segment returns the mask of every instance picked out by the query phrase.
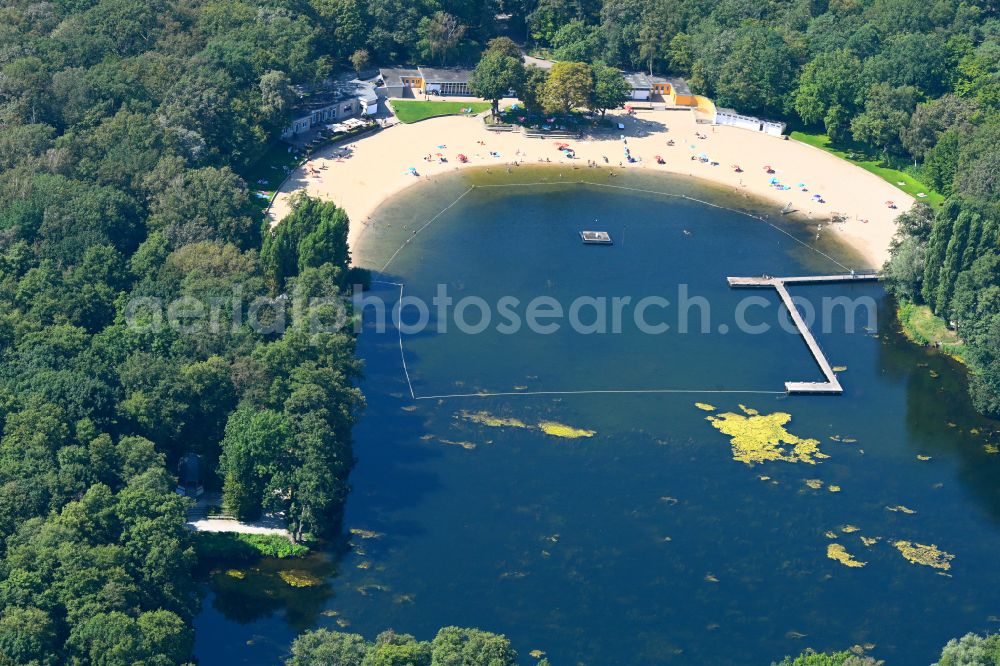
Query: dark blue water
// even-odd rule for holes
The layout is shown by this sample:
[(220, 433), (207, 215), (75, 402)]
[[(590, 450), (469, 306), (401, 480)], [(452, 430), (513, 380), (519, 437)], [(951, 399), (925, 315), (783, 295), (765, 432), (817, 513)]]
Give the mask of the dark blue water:
[[(828, 273), (860, 266), (825, 228), (816, 246), (814, 224), (772, 219), (777, 228), (736, 212), (621, 187), (681, 192), (739, 208), (752, 204), (738, 195), (701, 189), (688, 182), (564, 171), (564, 181), (589, 176), (615, 188), (558, 183), (558, 170), (508, 174), (468, 174), (426, 184), (385, 206), (354, 259), (379, 269), (404, 241), (412, 239), (376, 278), (404, 285), (403, 295), (430, 299), (442, 283), (454, 298), (550, 297), (565, 305), (580, 297), (666, 297), (672, 307), (650, 310), (650, 318), (671, 325), (666, 334), (646, 335), (626, 315), (619, 334), (579, 334), (565, 326), (551, 334), (497, 332), (496, 321), (481, 334), (436, 331), (402, 336), (406, 378), (396, 328), (375, 331), (375, 312), (368, 310), (358, 349), (366, 364), (367, 411), (355, 431), (357, 458), (345, 524), (378, 536), (353, 535), (351, 552), (297, 564), (327, 577), (325, 585), (297, 591), (283, 585), (267, 564), (243, 581), (217, 574), (196, 626), (201, 663), (275, 663), (297, 632), (320, 625), (373, 635), (389, 627), (428, 639), (443, 625), (476, 626), (507, 634), (522, 655), (542, 649), (554, 664), (763, 664), (809, 647), (823, 650), (870, 644), (870, 653), (893, 664), (929, 663), (948, 637), (995, 628), (1000, 609), (995, 553), (1000, 545), (1000, 463), (983, 447), (995, 441), (998, 424), (975, 417), (964, 396), (962, 372), (953, 361), (907, 344), (896, 331), (890, 304), (878, 285), (800, 287), (793, 291), (820, 310), (825, 296), (871, 297), (878, 306), (878, 326), (847, 333), (840, 313), (816, 336), (840, 374), (847, 393), (838, 397), (785, 396), (783, 382), (822, 379), (800, 339), (776, 327), (782, 316), (776, 295), (729, 290), (726, 275)], [(728, 436), (714, 429), (694, 402), (741, 414), (740, 407), (791, 414), (788, 432), (818, 440), (826, 458), (813, 465), (775, 461), (751, 467), (734, 459)], [(898, 539), (933, 545), (955, 555), (947, 572), (910, 562), (891, 544)], [(679, 332), (679, 284), (711, 306), (705, 332)], [(748, 294), (764, 299), (746, 317), (773, 329), (757, 336), (737, 330), (735, 310)], [(474, 183), (489, 185), (545, 180), (543, 187), (478, 187), (414, 237), (412, 233)], [(595, 432), (594, 436), (568, 439), (548, 435), (535, 426), (548, 420)], [(607, 229), (616, 242), (612, 247), (583, 247), (576, 233), (583, 228)], [(838, 543), (867, 566), (851, 569), (827, 557), (828, 544)], [(494, 427), (467, 419), (470, 411), (520, 421), (530, 427)], [(377, 283), (372, 292), (395, 304), (400, 287)], [(701, 330), (701, 310), (693, 306), (690, 329)], [(511, 395), (432, 398), (482, 393)], [(915, 513), (886, 510), (901, 504)]]

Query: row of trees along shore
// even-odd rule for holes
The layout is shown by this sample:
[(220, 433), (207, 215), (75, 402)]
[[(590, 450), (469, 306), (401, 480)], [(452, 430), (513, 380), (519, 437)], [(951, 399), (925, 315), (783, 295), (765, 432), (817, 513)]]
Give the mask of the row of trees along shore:
[[(276, 0), (9, 0), (0, 7), (0, 531), (0, 648), (11, 663), (169, 664), (191, 658), (191, 621), (199, 602), (191, 537), (184, 527), (185, 502), (173, 493), (177, 461), (184, 452), (199, 453), (235, 511), (247, 517), (281, 507), (301, 540), (336, 533), (353, 458), (349, 432), (361, 404), (353, 339), (347, 332), (313, 336), (290, 311), (284, 333), (256, 331), (249, 326), (132, 328), (126, 323), (127, 303), (138, 297), (217, 299), (226, 306), (301, 289), (336, 295), (348, 281), (347, 248), (326, 240), (341, 238), (346, 218), (330, 205), (302, 202), (298, 221), (275, 234), (261, 225), (260, 208), (244, 177), (260, 179), (260, 164), (288, 119), (293, 83), (318, 82), (348, 67), (397, 62), (475, 63), (487, 42), (505, 31), (526, 36), (530, 47), (569, 63), (590, 63), (591, 84), (601, 79), (598, 64), (687, 76), (694, 90), (742, 111), (789, 119), (909, 170), (950, 199), (900, 242), (893, 264), (913, 279), (894, 282), (956, 323), (969, 348), (977, 406), (997, 412), (999, 313), (996, 227), (1000, 37), (995, 4), (984, 0), (773, 0), (766, 2), (683, 0)], [(584, 67), (570, 66), (564, 81), (551, 87), (526, 68), (524, 101), (551, 109), (590, 105), (592, 87), (575, 84), (586, 77)]]

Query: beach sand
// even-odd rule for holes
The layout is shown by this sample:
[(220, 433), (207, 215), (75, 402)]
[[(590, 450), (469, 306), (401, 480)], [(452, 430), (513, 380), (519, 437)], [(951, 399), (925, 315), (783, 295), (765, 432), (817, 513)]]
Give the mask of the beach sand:
[[(366, 229), (366, 221), (382, 201), (424, 178), (468, 167), (506, 168), (511, 163), (538, 164), (541, 157), (557, 164), (587, 168), (588, 161), (596, 162), (606, 170), (643, 169), (699, 178), (774, 202), (776, 213), (789, 202), (798, 213), (819, 220), (828, 220), (836, 213), (846, 221), (824, 227), (823, 234), (834, 234), (858, 253), (871, 268), (880, 268), (888, 257), (889, 244), (895, 229), (894, 218), (913, 204), (913, 198), (873, 174), (821, 150), (801, 143), (737, 128), (697, 124), (690, 110), (640, 111), (634, 118), (621, 113), (607, 114), (625, 125), (625, 130), (594, 138), (565, 140), (576, 152), (576, 159), (565, 158), (550, 139), (530, 139), (519, 132), (499, 133), (489, 132), (478, 117), (439, 117), (412, 124), (399, 124), (351, 142), (324, 148), (311, 159), (311, 169), (299, 168), (284, 183), (269, 212), (272, 226), (289, 213), (289, 195), (304, 188), (310, 195), (333, 201), (346, 210), (351, 220), (349, 245), (356, 247)], [(636, 163), (624, 162), (624, 137)], [(719, 166), (690, 159), (704, 154)], [(780, 190), (770, 183), (772, 177), (792, 189)], [(460, 164), (457, 155), (466, 154), (470, 162)], [(437, 160), (438, 152), (448, 159), (444, 164)], [(655, 161), (657, 154), (666, 161), (662, 166)], [(896, 209), (888, 208), (886, 201), (895, 201)], [(732, 165), (739, 165), (744, 171), (738, 174)], [(821, 193), (824, 204), (812, 198)], [(774, 174), (766, 173), (764, 166), (772, 167)], [(413, 166), (420, 176), (408, 173)]]

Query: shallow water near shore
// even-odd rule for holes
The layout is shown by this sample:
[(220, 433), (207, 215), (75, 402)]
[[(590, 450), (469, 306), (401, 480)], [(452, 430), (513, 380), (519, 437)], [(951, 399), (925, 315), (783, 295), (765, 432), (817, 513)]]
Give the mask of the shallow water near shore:
[[(455, 299), (476, 295), (490, 305), (507, 295), (525, 302), (542, 295), (565, 305), (580, 297), (666, 297), (673, 305), (649, 316), (672, 327), (652, 336), (626, 321), (621, 333), (500, 333), (493, 324), (474, 336), (457, 328), (401, 335), (391, 325), (379, 333), (370, 310), (357, 349), (365, 361), (367, 409), (355, 430), (356, 467), (344, 522), (353, 548), (335, 563), (268, 564), (244, 580), (218, 571), (197, 621), (197, 655), (202, 664), (276, 664), (298, 632), (320, 626), (374, 635), (390, 627), (428, 640), (443, 625), (476, 626), (508, 635), (528, 665), (532, 650), (544, 651), (553, 664), (765, 664), (806, 648), (845, 649), (857, 644), (890, 664), (930, 663), (949, 637), (1000, 628), (1000, 573), (994, 563), (1000, 542), (1000, 456), (994, 455), (1000, 424), (975, 416), (965, 396), (962, 369), (949, 359), (909, 344), (898, 334), (889, 300), (878, 285), (812, 286), (792, 289), (820, 311), (824, 297), (871, 297), (877, 305), (877, 325), (847, 333), (840, 313), (817, 339), (840, 374), (846, 393), (840, 397), (785, 396), (783, 382), (819, 380), (820, 374), (799, 337), (781, 330), (777, 295), (729, 290), (726, 276), (839, 273), (862, 265), (837, 242), (835, 228), (814, 229), (818, 221), (788, 220), (766, 205), (685, 179), (591, 169), (500, 167), (424, 181), (387, 202), (369, 222), (353, 259), (378, 273), (372, 292), (392, 306), (401, 294), (430, 300), (442, 283)], [(818, 441), (816, 463), (773, 460), (751, 466), (734, 458), (733, 437), (708, 420), (729, 412), (756, 425), (758, 414), (788, 413), (787, 433)], [(705, 332), (682, 334), (677, 329), (678, 285), (711, 306)], [(748, 294), (765, 299), (747, 318), (773, 324), (771, 332), (753, 335), (739, 330), (734, 314)], [(936, 567), (909, 561), (896, 542), (929, 545), (955, 557)], [(271, 572), (282, 567), (317, 573), (323, 584), (294, 590)], [(577, 233), (582, 229), (608, 230), (614, 246), (583, 246)], [(841, 545), (858, 567), (827, 557), (830, 544)], [(680, 194), (726, 207), (720, 208), (662, 193)]]

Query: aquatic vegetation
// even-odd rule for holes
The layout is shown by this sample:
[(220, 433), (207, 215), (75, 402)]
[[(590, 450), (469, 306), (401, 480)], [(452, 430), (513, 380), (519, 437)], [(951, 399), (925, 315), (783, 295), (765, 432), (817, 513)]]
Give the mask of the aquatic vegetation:
[(931, 460), (931, 456), (918, 454), (915, 458), (919, 461), (926, 461)]
[[(571, 438), (592, 437), (597, 431), (579, 428), (553, 421), (543, 421), (532, 427), (521, 419), (510, 417), (500, 417), (485, 411), (474, 412), (462, 411), (458, 415), (468, 421), (490, 427), (536, 428), (549, 435), (565, 438)], [(467, 449), (475, 446), (465, 446), (468, 443), (440, 440), (444, 443), (463, 445)]]
[(987, 444), (983, 446), (984, 451), (988, 454), (993, 455), (1000, 453), (1000, 446), (993, 444)]
[(860, 536), (861, 542), (867, 547), (869, 547), (881, 540), (881, 537), (870, 537)]
[(322, 583), (323, 580), (305, 570), (293, 569), (295, 570), (284, 570), (278, 572), (279, 577), (287, 584), (293, 587), (300, 588), (316, 586)]
[(709, 573), (705, 575), (704, 579), (706, 582), (717, 583), (719, 582), (719, 580), (713, 573)]
[(362, 562), (357, 563), (356, 568), (361, 569), (369, 569), (371, 566), (371, 562), (367, 561), (362, 561)]
[(226, 571), (226, 575), (241, 580), (246, 578), (246, 574), (244, 571), (235, 569), (230, 569)]
[(363, 596), (369, 596), (370, 591), (386, 592), (390, 591), (390, 588), (384, 585), (373, 583), (361, 584), (354, 589)]
[(784, 427), (791, 419), (791, 415), (783, 412), (762, 415), (756, 410), (739, 405), (744, 414), (728, 413), (706, 417), (718, 431), (730, 436), (734, 460), (750, 465), (776, 460), (814, 464), (820, 459), (829, 457), (820, 451), (818, 440), (802, 438), (788, 432)]
[(414, 594), (398, 594), (393, 597), (393, 603), (397, 604), (412, 603), (414, 602), (415, 596)]
[(578, 428), (552, 421), (543, 421), (538, 424), (539, 428), (548, 435), (564, 438), (574, 438), (591, 437), (595, 435), (596, 431)]
[(768, 481), (772, 478), (770, 476), (764, 475), (758, 475), (759, 480), (764, 481)]
[(950, 562), (955, 556), (939, 549), (934, 544), (926, 545), (903, 540), (892, 542), (902, 555), (906, 559), (912, 563), (948, 571), (951, 567)]
[(695, 405), (697, 408), (706, 411), (715, 411), (716, 407), (708, 403), (696, 402)]
[(451, 446), (458, 446), (464, 449), (469, 450), (473, 450), (476, 448), (476, 444), (472, 442), (466, 441), (457, 441), (440, 438), (438, 441), (443, 444)]
[(474, 412), (462, 411), (458, 414), (464, 419), (482, 425), (493, 427), (506, 427), (529, 428), (528, 424), (521, 420), (516, 418), (495, 416), (485, 411)]
[(838, 537), (837, 533), (831, 530), (829, 530), (825, 532), (825, 536), (830, 539), (834, 539)]
[(805, 485), (812, 489), (819, 489), (823, 487), (824, 481), (817, 479), (805, 479), (804, 481)]
[(539, 659), (544, 656), (547, 652), (537, 649), (529, 651), (528, 655), (534, 658)]
[(830, 484), (827, 488), (829, 492), (835, 492), (833, 493), (840, 492), (842, 488), (838, 485), (834, 484)]
[(350, 528), (350, 533), (363, 539), (375, 539), (383, 537), (385, 534), (365, 529), (358, 528)]
[(903, 505), (897, 505), (893, 506), (887, 506), (886, 509), (892, 512), (897, 512), (907, 514), (915, 514), (916, 511), (907, 507)]
[(339, 627), (344, 628), (350, 626), (350, 622), (347, 620), (343, 618), (337, 618), (336, 623)]
[(830, 543), (827, 548), (827, 557), (837, 561), (846, 566), (852, 568), (859, 568), (864, 566), (868, 563), (855, 560), (840, 543)]
[(847, 524), (840, 528), (843, 533), (852, 533), (856, 532), (861, 529), (854, 525)]

